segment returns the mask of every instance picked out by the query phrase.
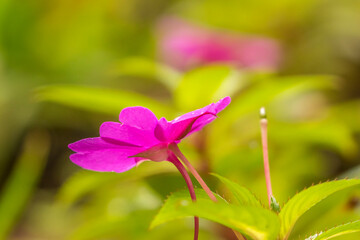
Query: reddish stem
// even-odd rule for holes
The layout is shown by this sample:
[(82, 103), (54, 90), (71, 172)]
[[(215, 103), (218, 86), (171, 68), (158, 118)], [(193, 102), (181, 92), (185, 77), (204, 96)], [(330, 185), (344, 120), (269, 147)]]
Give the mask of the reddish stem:
[(182, 153), (176, 144), (173, 143), (169, 145), (169, 148), (185, 165), (197, 180), (201, 186), (205, 191), (212, 201), (217, 202), (217, 200), (215, 196), (198, 173), (196, 170), (186, 158)]
[[(215, 196), (209, 188), (204, 181), (200, 176), (196, 170), (190, 163), (182, 153), (176, 144), (175, 145), (174, 143), (169, 145), (169, 149), (178, 157), (179, 157), (182, 162), (187, 166), (189, 170), (194, 176), (200, 184), (212, 201), (217, 202), (217, 200)], [(246, 240), (242, 235), (234, 230), (233, 231), (234, 233), (239, 240)], [(178, 162), (179, 160), (175, 157)]]
[(266, 182), (267, 192), (268, 197), (269, 207), (271, 207), (271, 196), (273, 196), (271, 184), (270, 171), (269, 163), (268, 150), (267, 131), (267, 125), (268, 123), (266, 118), (264, 118), (260, 120), (261, 131), (262, 145), (263, 149), (264, 169)]
[[(196, 200), (196, 196), (193, 184), (190, 177), (185, 168), (182, 164), (177, 158), (174, 154), (170, 154), (169, 159), (170, 162), (172, 162), (182, 175), (187, 185), (191, 198), (195, 203)], [(194, 240), (198, 240), (199, 230), (199, 219), (196, 215), (194, 218)]]

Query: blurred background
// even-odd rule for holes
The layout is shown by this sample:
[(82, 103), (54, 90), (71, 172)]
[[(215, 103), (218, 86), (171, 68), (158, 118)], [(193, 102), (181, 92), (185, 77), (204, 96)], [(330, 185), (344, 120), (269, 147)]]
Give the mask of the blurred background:
[[(118, 114), (124, 107), (141, 105), (152, 109), (158, 117), (165, 116), (169, 120), (185, 112), (199, 108), (226, 96), (232, 96), (232, 102), (227, 109), (220, 113), (219, 118), (200, 132), (183, 141), (180, 147), (213, 189), (225, 196), (229, 193), (209, 172), (214, 172), (231, 179), (248, 188), (266, 204), (266, 190), (263, 172), (258, 112), (261, 105), (267, 108), (269, 123), (270, 161), (274, 194), (281, 205), (297, 192), (312, 184), (330, 179), (360, 176), (360, 26), (360, 1), (354, 0), (279, 0), (265, 1), (226, 0), (172, 0), (134, 1), (116, 0), (96, 1), (46, 0), (1, 0), (0, 8), (0, 239), (17, 239), (22, 240), (55, 239), (191, 239), (193, 230), (192, 219), (180, 220), (149, 230), (150, 223), (165, 199), (172, 192), (185, 188), (184, 180), (169, 163), (146, 162), (128, 172), (120, 174), (85, 171), (70, 162), (68, 144), (83, 138), (98, 136), (98, 128), (103, 121), (117, 121)], [(320, 204), (297, 223), (290, 239), (303, 239), (321, 230), (360, 218), (360, 188), (355, 188), (334, 195)], [(200, 239), (234, 239), (231, 230), (206, 220), (201, 220)], [(359, 239), (360, 235), (351, 234), (336, 239)]]

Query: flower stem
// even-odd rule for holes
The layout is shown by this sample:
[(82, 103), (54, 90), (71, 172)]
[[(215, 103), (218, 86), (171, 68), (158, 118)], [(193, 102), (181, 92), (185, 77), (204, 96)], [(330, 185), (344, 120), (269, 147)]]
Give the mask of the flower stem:
[(264, 167), (265, 177), (266, 181), (267, 193), (269, 205), (270, 209), (271, 207), (271, 197), (273, 196), (271, 184), (270, 171), (269, 163), (268, 150), (267, 132), (267, 128), (268, 122), (266, 117), (265, 108), (261, 108), (260, 113), (261, 120), (260, 121), (261, 132), (262, 144), (263, 151)]
[[(209, 188), (204, 181), (200, 176), (196, 170), (190, 163), (182, 153), (176, 144), (171, 144), (170, 143), (169, 148), (177, 157), (179, 157), (182, 162), (187, 166), (189, 170), (194, 176), (197, 180), (201, 186), (205, 191), (212, 201), (217, 202), (217, 200), (215, 196)], [(234, 230), (233, 231), (238, 240), (246, 240), (246, 238), (241, 235), (241, 234)]]
[(189, 170), (199, 183), (201, 186), (205, 191), (212, 201), (217, 202), (217, 200), (215, 196), (210, 189), (206, 184), (194, 167), (191, 164), (182, 153), (179, 148), (176, 144), (173, 143), (169, 145), (169, 149), (182, 161)]
[[(196, 196), (193, 184), (190, 177), (182, 164), (177, 158), (174, 154), (170, 154), (169, 159), (170, 162), (172, 162), (182, 175), (187, 185), (191, 198), (195, 203), (196, 200)], [(194, 240), (198, 240), (199, 230), (199, 219), (196, 215), (194, 218)]]
[(193, 175), (197, 180), (201, 186), (210, 198), (212, 200), (215, 202), (217, 202), (217, 200), (215, 196), (198, 173), (196, 170), (186, 158), (182, 153), (176, 144), (173, 143), (169, 145), (169, 149), (181, 160)]

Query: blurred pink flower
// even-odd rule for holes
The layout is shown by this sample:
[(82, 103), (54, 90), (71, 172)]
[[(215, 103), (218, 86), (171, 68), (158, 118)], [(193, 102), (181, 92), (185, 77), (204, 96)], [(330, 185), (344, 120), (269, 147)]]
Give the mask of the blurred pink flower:
[(166, 18), (160, 21), (157, 34), (159, 37), (158, 47), (160, 56), (162, 60), (180, 69), (184, 70), (208, 63), (225, 63), (234, 65), (241, 68), (256, 70), (275, 70), (279, 67), (281, 56), (280, 46), (278, 42), (269, 38), (249, 36), (232, 33), (226, 31), (214, 30), (188, 23), (182, 20), (175, 18)]

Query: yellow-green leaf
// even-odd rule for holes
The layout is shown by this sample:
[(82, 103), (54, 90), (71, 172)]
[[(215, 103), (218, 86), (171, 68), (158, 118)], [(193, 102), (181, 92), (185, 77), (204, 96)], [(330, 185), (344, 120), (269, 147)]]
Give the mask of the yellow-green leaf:
[(228, 179), (217, 174), (211, 174), (216, 177), (228, 187), (234, 197), (240, 205), (249, 206), (261, 207), (262, 206), (258, 199), (246, 188), (241, 186), (238, 184)]
[(151, 224), (151, 228), (166, 222), (177, 219), (192, 216), (197, 216), (219, 223), (235, 230), (255, 240), (275, 240), (279, 231), (279, 220), (276, 214), (263, 208), (250, 206), (242, 206), (230, 204), (217, 195), (218, 202), (212, 202), (203, 190), (196, 191), (197, 198), (197, 202), (192, 202), (189, 196), (189, 193), (185, 191), (175, 193), (169, 197), (160, 211)]
[(360, 231), (360, 221), (354, 221), (356, 222), (352, 222), (337, 226), (326, 231), (325, 232), (321, 232), (312, 236), (306, 239), (309, 240), (326, 240), (346, 234), (348, 234), (358, 232)]
[(360, 180), (353, 179), (351, 180), (340, 180), (328, 182), (320, 184), (310, 187), (296, 195), (287, 202), (281, 211), (279, 215), (281, 223), (281, 228), (280, 233), (281, 239), (287, 239), (289, 235), (297, 220), (307, 211), (321, 201), (326, 198), (330, 195), (338, 191), (360, 184)]

